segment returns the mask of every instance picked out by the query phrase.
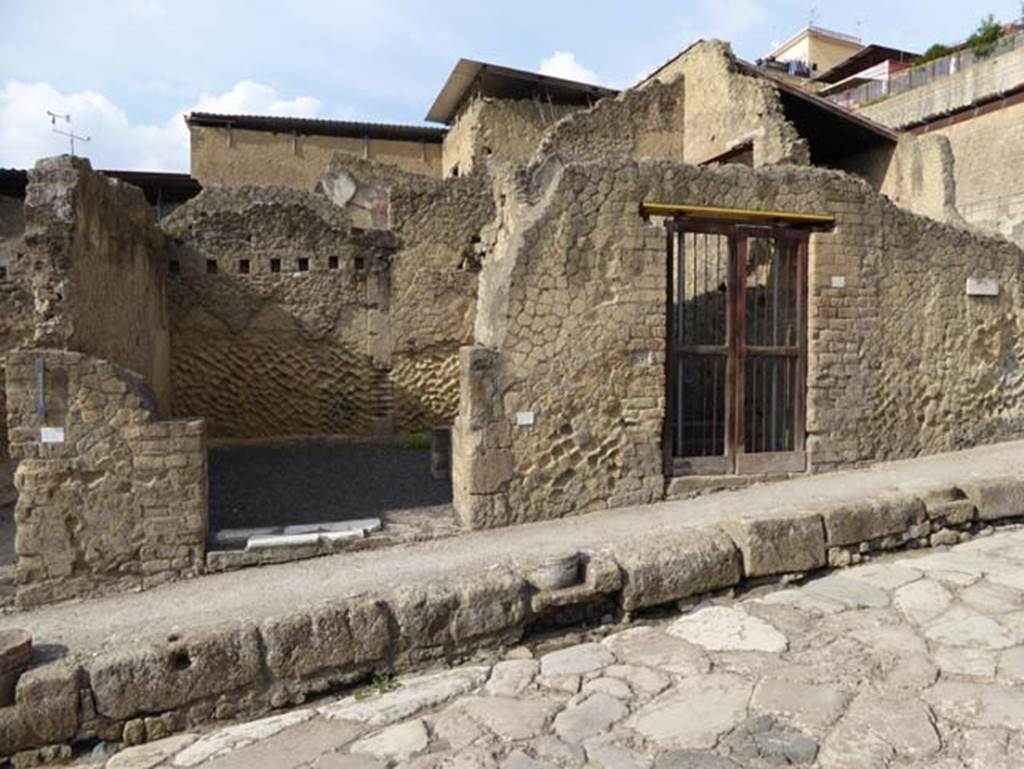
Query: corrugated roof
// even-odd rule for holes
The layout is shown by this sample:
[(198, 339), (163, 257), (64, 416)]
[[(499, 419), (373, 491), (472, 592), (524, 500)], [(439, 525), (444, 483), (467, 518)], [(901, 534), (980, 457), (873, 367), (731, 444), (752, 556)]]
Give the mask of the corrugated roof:
[(447, 129), (431, 126), (420, 126), (307, 118), (191, 112), (185, 119), (188, 126), (231, 127), (246, 130), (265, 131), (278, 133), (384, 139), (438, 143), (442, 143)]
[(463, 58), (459, 59), (426, 116), (426, 121), (451, 124), (466, 100), (473, 94), (497, 98), (529, 98), (536, 97), (559, 104), (589, 104), (601, 98), (618, 94), (616, 90), (592, 84), (588, 84)]

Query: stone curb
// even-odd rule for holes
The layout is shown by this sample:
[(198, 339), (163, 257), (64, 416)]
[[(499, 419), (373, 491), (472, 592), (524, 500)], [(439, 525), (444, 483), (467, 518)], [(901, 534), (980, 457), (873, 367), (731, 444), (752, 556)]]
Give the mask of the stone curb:
[[(256, 623), (245, 621), (190, 635), (104, 652), (88, 660), (65, 659), (39, 666), (20, 676), (13, 706), (0, 708), (0, 757), (57, 744), (97, 739), (135, 744), (165, 737), (200, 722), (261, 715), (271, 709), (302, 703), (306, 697), (355, 683), (378, 671), (406, 671), (429, 663), (457, 661), (477, 652), (518, 642), (532, 626), (545, 625), (565, 610), (597, 606), (631, 613), (738, 586), (745, 581), (857, 563), (869, 552), (950, 543), (970, 538), (970, 527), (989, 521), (1024, 517), (1024, 481), (1002, 477), (827, 506), (820, 511), (800, 510), (745, 516), (716, 525), (652, 530), (597, 551), (580, 553), (573, 583), (572, 550), (554, 559), (522, 559), (454, 580), (397, 588), (383, 594), (350, 596)], [(582, 616), (569, 611), (570, 623)]]

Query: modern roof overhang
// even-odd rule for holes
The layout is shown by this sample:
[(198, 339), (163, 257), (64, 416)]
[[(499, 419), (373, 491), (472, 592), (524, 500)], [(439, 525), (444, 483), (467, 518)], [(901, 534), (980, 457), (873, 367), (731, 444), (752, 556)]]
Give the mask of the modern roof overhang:
[(659, 217), (686, 218), (708, 221), (719, 221), (725, 223), (739, 223), (769, 225), (782, 225), (790, 227), (801, 227), (811, 229), (832, 229), (835, 224), (835, 216), (792, 212), (752, 210), (650, 202), (643, 202), (639, 206), (640, 215), (646, 219), (654, 216)]
[(770, 80), (779, 91), (785, 116), (809, 143), (812, 165), (832, 166), (839, 161), (864, 151), (883, 146), (893, 146), (899, 139), (898, 133), (882, 125), (809, 92), (747, 62), (737, 59), (736, 63), (740, 72)]
[(425, 119), (430, 122), (451, 124), (466, 101), (474, 95), (508, 99), (540, 98), (551, 103), (588, 105), (601, 98), (616, 95), (618, 91), (600, 86), (573, 81), (463, 58), (459, 59), (431, 107)]
[(816, 82), (831, 84), (836, 84), (882, 62), (894, 60), (902, 62), (911, 62), (919, 58), (918, 54), (903, 50), (879, 45), (871, 44), (860, 50), (815, 78)]
[[(98, 173), (141, 187), (149, 204), (179, 202), (184, 202), (199, 194), (202, 188), (199, 182), (191, 176), (183, 173), (132, 171), (101, 169)], [(28, 182), (28, 172), (24, 169), (0, 169), (0, 195), (20, 198), (24, 198)]]
[(189, 126), (232, 128), (290, 134), (382, 139), (436, 143), (442, 143), (447, 129), (431, 126), (417, 126), (394, 124), (286, 117), (224, 114), (197, 112), (192, 112), (184, 118)]

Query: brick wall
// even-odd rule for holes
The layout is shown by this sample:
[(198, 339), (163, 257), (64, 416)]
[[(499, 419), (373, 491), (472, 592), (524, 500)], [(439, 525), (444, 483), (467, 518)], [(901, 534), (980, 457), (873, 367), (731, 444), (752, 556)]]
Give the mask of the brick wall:
[(7, 364), (7, 404), (12, 456), (19, 461), (16, 482), (19, 494), (16, 507), (17, 601), (23, 607), (74, 597), (151, 586), (201, 570), (207, 523), (205, 434), (202, 420), (159, 421), (150, 391), (136, 374), (102, 360), (72, 352), (52, 350), (25, 350), (9, 353)]

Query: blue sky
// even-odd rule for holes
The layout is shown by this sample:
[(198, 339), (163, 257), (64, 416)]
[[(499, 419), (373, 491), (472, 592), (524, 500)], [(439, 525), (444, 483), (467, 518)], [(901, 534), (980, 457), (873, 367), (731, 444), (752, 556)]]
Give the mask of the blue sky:
[(740, 56), (755, 59), (814, 19), (817, 25), (857, 35), (868, 41), (921, 51), (935, 41), (954, 42), (968, 36), (985, 12), (1007, 22), (1022, 15), (1020, 0), (984, 0), (984, 4), (947, 0), (828, 2), (769, 2), (765, 0), (648, 0), (644, 3), (600, 0), (505, 1), (319, 0), (101, 0), (0, 0), (0, 166), (29, 166), (35, 158), (64, 151), (66, 144), (51, 132), (45, 111), (72, 112), (75, 130), (93, 138), (82, 150), (99, 167), (187, 170), (188, 148), (181, 113), (193, 109), (416, 123), (421, 120), (457, 58), (469, 57), (621, 87), (628, 85), (698, 37), (729, 39)]

